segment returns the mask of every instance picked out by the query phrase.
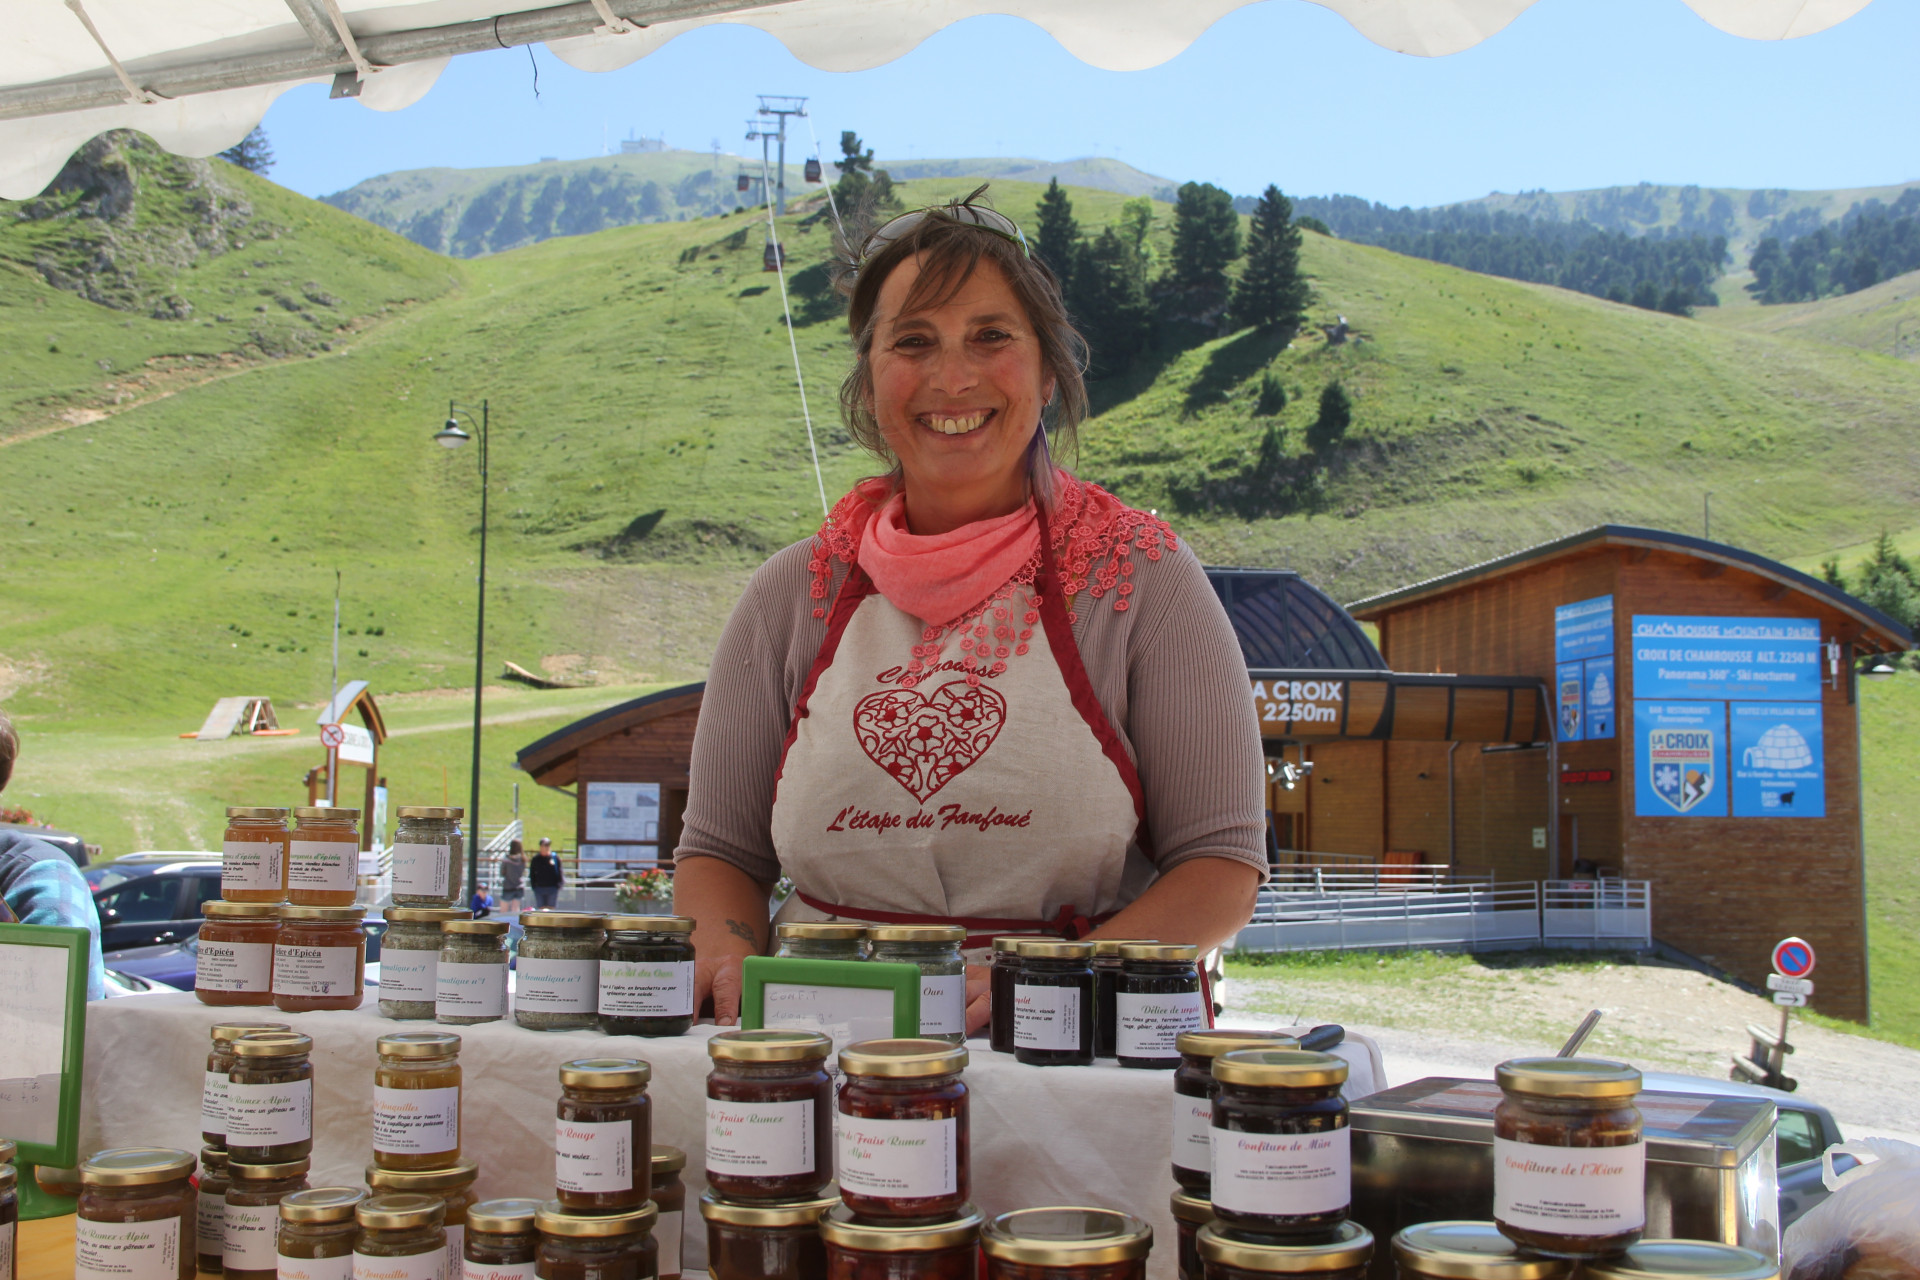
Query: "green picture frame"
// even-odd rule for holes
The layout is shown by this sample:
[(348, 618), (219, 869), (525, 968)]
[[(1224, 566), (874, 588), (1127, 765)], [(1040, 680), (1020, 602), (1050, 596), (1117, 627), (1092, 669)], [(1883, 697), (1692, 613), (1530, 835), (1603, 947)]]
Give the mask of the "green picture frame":
[[(38, 1197), (29, 1165), (71, 1168), (79, 1164), (79, 1128), (85, 1032), (90, 931), (83, 927), (0, 924), (0, 989), (9, 992), (5, 1033), (9, 1042), (0, 1052), (0, 1138), (14, 1138), (23, 1175), (20, 1181), (21, 1217), (35, 1217)], [(26, 1091), (43, 1090), (48, 1077), (58, 1078), (58, 1099), (52, 1104), (53, 1121), (51, 1141), (12, 1132), (14, 1117), (30, 1113), (37, 1127), (47, 1103)], [(64, 982), (48, 983), (45, 951), (61, 951), (65, 958)], [(52, 1065), (57, 1044), (59, 1069), (12, 1077), (9, 1072)], [(26, 992), (36, 993), (36, 1000), (23, 997)]]
[[(882, 1038), (914, 1038), (919, 1036), (921, 973), (913, 964), (839, 961), (754, 956), (744, 959), (741, 1028), (752, 1030), (791, 1027), (820, 1031), (834, 1040), (835, 1051), (860, 1040)], [(880, 1030), (887, 1025), (878, 993), (888, 993), (891, 1005), (890, 1031)]]

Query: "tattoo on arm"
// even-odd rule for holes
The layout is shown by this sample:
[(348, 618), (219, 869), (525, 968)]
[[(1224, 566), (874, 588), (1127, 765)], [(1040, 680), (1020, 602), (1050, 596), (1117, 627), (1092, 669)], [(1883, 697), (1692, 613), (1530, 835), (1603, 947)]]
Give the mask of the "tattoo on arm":
[(748, 923), (739, 920), (729, 919), (726, 924), (730, 932), (744, 941), (757, 946), (758, 942), (756, 933)]

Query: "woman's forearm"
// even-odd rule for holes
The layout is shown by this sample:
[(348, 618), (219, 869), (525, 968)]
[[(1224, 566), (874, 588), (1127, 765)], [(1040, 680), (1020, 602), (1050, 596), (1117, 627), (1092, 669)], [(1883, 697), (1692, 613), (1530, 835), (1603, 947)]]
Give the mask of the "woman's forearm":
[(689, 857), (679, 861), (674, 874), (674, 913), (696, 920), (693, 938), (697, 957), (695, 989), (696, 1012), (712, 997), (716, 1022), (728, 1024), (738, 1017), (740, 962), (747, 956), (765, 953), (770, 926), (768, 906), (771, 889), (729, 863), (715, 857)]
[(1140, 938), (1172, 943), (1193, 943), (1205, 953), (1231, 938), (1251, 919), (1261, 878), (1260, 872), (1245, 862), (1221, 857), (1200, 857), (1185, 861), (1157, 879), (1134, 901), (1091, 934), (1092, 938)]

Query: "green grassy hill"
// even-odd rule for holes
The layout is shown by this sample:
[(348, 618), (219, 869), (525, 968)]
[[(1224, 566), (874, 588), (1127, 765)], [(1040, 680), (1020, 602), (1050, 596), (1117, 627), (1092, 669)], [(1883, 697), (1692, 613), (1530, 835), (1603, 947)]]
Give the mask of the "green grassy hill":
[(1050, 161), (1027, 158), (973, 158), (938, 160), (895, 159), (878, 161), (876, 167), (884, 168), (897, 180), (932, 178), (971, 178), (997, 182), (1036, 182), (1044, 185), (1055, 177), (1064, 185), (1171, 201), (1178, 182), (1138, 170), (1122, 161), (1101, 157), (1090, 157), (1060, 161)]
[(1699, 318), (1715, 326), (1822, 341), (1892, 355), (1898, 340), (1898, 355), (1905, 360), (1920, 360), (1920, 270), (1889, 279), (1857, 292), (1806, 303), (1702, 309)]

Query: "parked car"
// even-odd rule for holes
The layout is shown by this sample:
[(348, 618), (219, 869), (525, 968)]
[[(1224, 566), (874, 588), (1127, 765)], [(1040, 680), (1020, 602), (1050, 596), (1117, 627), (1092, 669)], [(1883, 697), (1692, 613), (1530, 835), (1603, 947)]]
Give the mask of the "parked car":
[(0, 823), (0, 829), (20, 831), (24, 834), (52, 845), (66, 854), (76, 867), (85, 868), (90, 864), (85, 840), (77, 834), (58, 829), (11, 823)]
[(218, 863), (222, 855), (216, 852), (192, 851), (141, 851), (122, 855), (110, 861), (92, 864), (85, 867), (82, 873), (95, 894), (131, 879), (177, 863), (207, 861)]
[[(1689, 1075), (1644, 1073), (1644, 1089), (1743, 1098), (1761, 1098), (1774, 1102), (1778, 1110), (1776, 1142), (1781, 1230), (1787, 1227), (1830, 1194), (1822, 1179), (1822, 1155), (1829, 1147), (1844, 1141), (1838, 1122), (1824, 1106), (1798, 1095), (1758, 1085)], [(1836, 1170), (1844, 1171), (1858, 1162), (1845, 1155), (1835, 1158)]]
[(188, 991), (193, 990), (197, 965), (198, 936), (182, 941), (119, 949), (103, 954), (103, 965), (110, 971), (125, 975), (130, 975), (177, 990)]
[(200, 903), (220, 897), (220, 865), (218, 861), (170, 861), (155, 866), (148, 872), (95, 892), (101, 923), (102, 952), (180, 941), (197, 934), (202, 923)]

